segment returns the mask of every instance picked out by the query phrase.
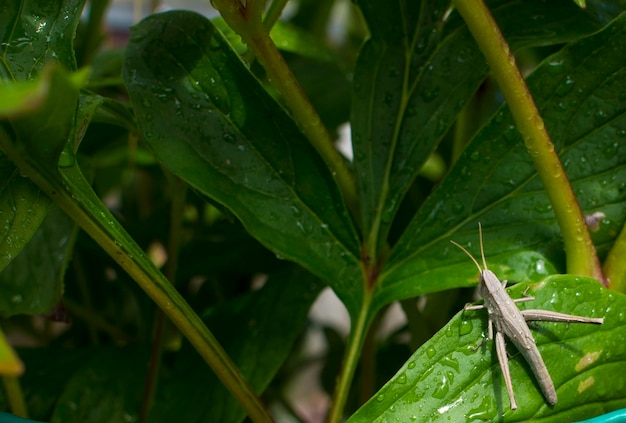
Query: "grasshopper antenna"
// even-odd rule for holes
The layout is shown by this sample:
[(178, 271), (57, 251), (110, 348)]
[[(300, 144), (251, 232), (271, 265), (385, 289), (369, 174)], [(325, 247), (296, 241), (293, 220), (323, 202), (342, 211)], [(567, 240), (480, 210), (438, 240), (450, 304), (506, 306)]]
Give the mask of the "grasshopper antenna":
[[(460, 249), (474, 262), (478, 269), (481, 274), (483, 270), (481, 269), (479, 264), (477, 260), (462, 246), (456, 242), (452, 240), (450, 242), (452, 243)], [(484, 255), (483, 258), (484, 260)]]
[(484, 269), (486, 270), (488, 269), (487, 266), (484, 251), (483, 242), (482, 227), (480, 222), (478, 222), (479, 230), (480, 249), (481, 253), (482, 261), (483, 261)]

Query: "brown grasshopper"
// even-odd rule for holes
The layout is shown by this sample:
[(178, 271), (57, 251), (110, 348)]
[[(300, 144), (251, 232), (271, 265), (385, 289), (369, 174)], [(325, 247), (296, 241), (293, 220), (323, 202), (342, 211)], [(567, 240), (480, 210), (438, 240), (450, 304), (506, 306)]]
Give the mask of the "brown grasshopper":
[(486, 308), (489, 316), (488, 327), (488, 339), (493, 340), (493, 328), (495, 324), (495, 340), (497, 357), (502, 371), (512, 410), (517, 409), (510, 374), (505, 344), (505, 336), (512, 342), (528, 363), (537, 380), (547, 402), (551, 405), (557, 404), (557, 396), (554, 385), (526, 321), (548, 321), (555, 322), (603, 324), (604, 318), (591, 318), (565, 314), (543, 310), (519, 310), (514, 302), (530, 301), (535, 298), (530, 296), (517, 299), (511, 299), (505, 290), (507, 281), (500, 281), (496, 275), (487, 268), (483, 247), (482, 230), (479, 222), (479, 234), (481, 254), (484, 270), (477, 261), (464, 247), (453, 241), (450, 241), (462, 250), (476, 265), (480, 273), (479, 292), (484, 301), (484, 305), (467, 305), (464, 310), (475, 310)]

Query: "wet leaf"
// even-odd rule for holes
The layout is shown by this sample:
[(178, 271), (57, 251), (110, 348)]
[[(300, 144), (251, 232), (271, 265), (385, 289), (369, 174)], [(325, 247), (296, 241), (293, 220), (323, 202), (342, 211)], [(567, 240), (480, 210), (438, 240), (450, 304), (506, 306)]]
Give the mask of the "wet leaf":
[[(78, 25), (84, 0), (56, 0), (52, 1), (34, 0), (7, 0), (0, 9), (0, 79), (3, 83), (2, 88), (0, 119), (20, 117), (2, 125), (11, 126), (16, 136), (27, 138), (35, 136), (43, 143), (52, 142), (49, 137), (67, 137), (73, 122), (63, 121), (60, 116), (66, 111), (49, 109), (38, 115), (25, 118), (24, 113), (41, 109), (49, 88), (47, 77), (39, 78), (41, 72), (46, 64), (55, 63), (60, 64), (71, 70), (76, 68), (72, 43), (73, 36)], [(0, 271), (14, 259), (33, 236), (45, 218), (51, 202), (33, 183), (22, 175), (4, 153), (0, 152)], [(26, 310), (29, 304), (23, 303)]]
[[(449, 2), (445, 0), (426, 2), (389, 2), (385, 0), (361, 0), (360, 5), (372, 35), (360, 52), (355, 71), (351, 115), (355, 169), (359, 193), (362, 200), (362, 220), (367, 239), (377, 251), (387, 240), (388, 231), (403, 198), (420, 169), (456, 120), (458, 114), (488, 74), (488, 68), (476, 44), (464, 24), (456, 14), (448, 15)], [(546, 2), (537, 1), (491, 1), (489, 6), (513, 50), (531, 46), (562, 43), (600, 29), (602, 23), (593, 14), (582, 11), (569, 0)]]
[(27, 314), (48, 313), (60, 302), (66, 267), (74, 244), (75, 224), (65, 213), (56, 206), (52, 206), (50, 211), (28, 244), (19, 254), (0, 274), (0, 284), (3, 294), (0, 298), (0, 315), (7, 316), (18, 314)]
[(606, 410), (601, 404), (610, 404), (611, 409), (626, 407), (626, 384), (616, 381), (614, 375), (623, 374), (626, 369), (626, 351), (623, 347), (626, 335), (623, 311), (626, 306), (626, 296), (603, 289), (594, 279), (559, 275), (549, 277), (539, 283), (521, 283), (508, 290), (512, 298), (519, 298), (528, 287), (528, 294), (536, 297), (533, 301), (518, 303), (521, 309), (543, 309), (589, 317), (604, 317), (604, 325), (535, 322), (531, 330), (556, 388), (559, 402), (553, 407), (548, 406), (528, 365), (512, 344), (507, 348), (514, 391), (519, 408), (513, 412), (509, 407), (509, 400), (492, 341), (475, 350), (487, 333), (486, 310), (461, 311), (441, 330), (414, 353), (393, 378), (367, 403), (349, 419), (347, 423), (394, 421), (443, 421), (568, 422), (596, 415)]
[(73, 48), (73, 37), (78, 26), (85, 0), (5, 0), (0, 11), (0, 79), (9, 80), (27, 80), (35, 78), (46, 64), (57, 63), (71, 71), (76, 70), (76, 65)]
[(351, 220), (328, 168), (284, 111), (269, 95), (249, 72), (227, 43), (208, 20), (195, 13), (176, 11), (149, 17), (134, 28), (127, 53), (124, 75), (145, 138), (163, 165), (198, 191), (227, 207), (239, 218), (249, 232), (280, 257), (295, 261), (332, 285), (351, 311), (357, 310), (361, 295), (358, 242)]
[[(551, 268), (563, 269), (564, 258), (558, 228), (550, 204), (508, 110), (504, 106), (474, 139), (440, 186), (423, 205), (395, 247), (383, 272), (377, 300), (381, 303), (453, 287), (468, 286), (475, 280), (476, 270), (449, 241), (454, 240), (470, 248), (474, 255), (478, 256), (477, 221), (483, 222), (485, 251), (488, 264), (509, 280), (535, 279), (552, 272)], [(626, 105), (621, 95), (626, 89), (626, 17), (621, 17), (601, 32), (572, 44), (544, 61), (528, 79), (528, 84), (566, 169), (578, 199), (585, 214), (601, 211), (606, 214), (599, 231), (592, 235), (602, 254), (613, 242), (625, 219), (626, 180)]]
[(74, 373), (62, 390), (51, 419), (51, 423), (61, 422), (66, 423), (79, 422), (83, 423), (109, 421), (136, 421), (145, 376), (148, 353), (145, 349), (133, 348), (120, 349), (108, 348), (102, 348), (81, 366), (74, 366)]

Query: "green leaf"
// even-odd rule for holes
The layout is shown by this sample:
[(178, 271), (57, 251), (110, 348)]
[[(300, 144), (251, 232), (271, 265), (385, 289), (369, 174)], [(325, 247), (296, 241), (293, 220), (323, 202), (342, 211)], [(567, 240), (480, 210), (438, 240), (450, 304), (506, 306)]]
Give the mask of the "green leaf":
[[(477, 221), (483, 222), (485, 249), (488, 263), (500, 272), (501, 277), (514, 280), (533, 279), (550, 271), (549, 266), (561, 268), (564, 260), (558, 228), (548, 200), (521, 138), (508, 111), (504, 106), (474, 139), (440, 186), (423, 205), (393, 250), (383, 274), (376, 301), (383, 304), (393, 300), (454, 287), (467, 286), (475, 279), (475, 269), (459, 251), (448, 242), (452, 239), (466, 245), (470, 239), (473, 253), (478, 256)], [(589, 214), (599, 210), (606, 214), (599, 231), (593, 234), (594, 241), (603, 251), (611, 245), (626, 218), (626, 191), (622, 189), (626, 184), (626, 105), (622, 94), (626, 89), (626, 16), (622, 16), (600, 33), (574, 43), (546, 60), (528, 79), (528, 84), (566, 169), (584, 213)], [(514, 262), (523, 259), (520, 265)]]
[(63, 388), (51, 418), (51, 423), (84, 423), (110, 421), (136, 421), (138, 407), (143, 389), (145, 369), (140, 363), (145, 363), (148, 353), (145, 349), (133, 348), (120, 349), (110, 348), (101, 348), (83, 365), (78, 368)]
[(76, 70), (76, 65), (73, 48), (73, 38), (79, 23), (85, 0), (5, 0), (0, 11), (0, 79), (17, 80), (26, 80), (33, 79), (48, 63), (59, 63), (69, 70)]
[(22, 176), (11, 161), (0, 152), (0, 270), (4, 269), (19, 253), (30, 240), (37, 230), (47, 214), (51, 201), (28, 179)]
[[(308, 310), (323, 286), (320, 281), (295, 265), (286, 270), (272, 275), (261, 290), (223, 306), (212, 312), (207, 320), (208, 326), (216, 328), (215, 334), (256, 392), (263, 392), (287, 357), (297, 336), (301, 333), (307, 318)], [(155, 400), (152, 422), (162, 422), (183, 421), (187, 423), (216, 422), (241, 422), (246, 414), (209, 369), (202, 369), (200, 359), (194, 351), (186, 348), (177, 358), (171, 376), (162, 381), (162, 387)]]
[[(69, 69), (76, 69), (72, 44), (73, 35), (77, 28), (84, 0), (68, 0), (42, 1), (30, 0), (7, 0), (0, 10), (0, 81), (4, 80), (4, 84), (0, 84), (0, 118), (11, 118), (39, 108), (48, 94), (49, 86), (46, 76), (33, 81), (47, 63), (53, 62), (60, 63)], [(0, 271), (16, 256), (32, 237), (47, 214), (50, 201), (31, 181), (23, 177), (1, 151), (0, 153), (0, 261)], [(57, 124), (53, 115), (49, 115), (49, 109), (35, 119), (27, 118), (21, 121), (26, 124), (27, 132), (31, 135), (39, 129)], [(63, 136), (68, 128), (58, 128), (57, 136)], [(28, 136), (21, 133), (19, 128), (13, 128), (19, 136)], [(41, 141), (49, 141), (43, 136)]]
[(334, 51), (324, 44), (318, 38), (296, 26), (279, 20), (272, 28), (270, 34), (272, 39), (278, 48), (284, 51), (294, 53), (308, 58), (326, 62), (335, 62), (338, 58)]
[(0, 288), (3, 294), (0, 298), (0, 315), (7, 316), (24, 313), (28, 314), (49, 313), (60, 301), (66, 267), (73, 247), (75, 236), (75, 224), (59, 207), (53, 206), (42, 224), (32, 238), (30, 242), (19, 254), (0, 274)]
[[(23, 176), (29, 176), (26, 170), (20, 172), (5, 156), (0, 155), (2, 186), (0, 190), (0, 217), (3, 221), (0, 246), (0, 269), (4, 269), (0, 283), (6, 294), (0, 302), (0, 314), (7, 315), (22, 313), (33, 313), (49, 311), (58, 301), (61, 291), (61, 285), (68, 243), (73, 226), (64, 216), (54, 216), (55, 224), (41, 230), (38, 238), (35, 234), (44, 220), (51, 202), (31, 181)], [(6, 154), (26, 156), (26, 160), (40, 160), (49, 174), (56, 165), (63, 147), (74, 131), (74, 116), (78, 91), (73, 84), (84, 81), (84, 73), (76, 74), (73, 81), (62, 76), (54, 68), (48, 68), (36, 82), (38, 88), (21, 92), (24, 100), (18, 102), (19, 114), (1, 129), (7, 135), (5, 139), (8, 144), (2, 146)], [(16, 137), (23, 143), (24, 149), (17, 153), (20, 149), (9, 137)], [(38, 244), (30, 246), (26, 252), (22, 250), (33, 237)], [(40, 266), (32, 267), (32, 259), (37, 260)], [(17, 264), (10, 263), (15, 257), (19, 257)], [(69, 94), (73, 89), (76, 93), (75, 97)], [(46, 256), (51, 251), (55, 251), (54, 255)], [(9, 124), (11, 135), (7, 134)], [(55, 100), (49, 101), (52, 96)]]
[(607, 407), (613, 409), (626, 406), (626, 384), (615, 382), (615, 376), (626, 372), (626, 335), (623, 311), (626, 306), (626, 296), (603, 289), (594, 279), (563, 275), (547, 277), (543, 282), (534, 284), (521, 283), (508, 290), (513, 298), (521, 297), (527, 288), (535, 300), (518, 304), (521, 309), (542, 309), (588, 317), (604, 317), (604, 325), (536, 322), (531, 330), (557, 391), (558, 403), (553, 407), (548, 406), (527, 363), (513, 346), (508, 347), (510, 368), (514, 391), (519, 407), (516, 411), (509, 410), (509, 400), (496, 356), (494, 342), (487, 342), (480, 348), (475, 348), (487, 334), (487, 313), (483, 310), (460, 312), (437, 334), (415, 352), (392, 379), (367, 403), (349, 419), (347, 423), (394, 421), (491, 421), (514, 422), (524, 421), (549, 422), (568, 422), (604, 413)]
[[(352, 105), (352, 127), (355, 169), (359, 194), (362, 199), (362, 219), (370, 251), (378, 250), (387, 240), (387, 233), (403, 197), (419, 171), (488, 73), (488, 67), (466, 27), (456, 14), (445, 18), (449, 2), (444, 0), (429, 2), (391, 2), (380, 0), (363, 0), (359, 2), (372, 34), (360, 52), (355, 71)], [(566, 0), (545, 3), (540, 1), (504, 1), (490, 2), (490, 8), (513, 49), (537, 45), (562, 43), (600, 29), (599, 21)]]
[[(27, 370), (19, 380), (26, 400), (30, 417), (36, 420), (49, 421), (59, 398), (72, 377), (98, 353), (98, 348), (63, 348), (55, 347), (18, 349), (18, 354), (25, 364)], [(0, 394), (0, 405), (7, 399), (1, 397), (5, 394)], [(1, 408), (7, 410), (7, 406)]]
[(4, 118), (10, 118), (38, 108), (44, 100), (47, 93), (47, 86), (39, 81), (31, 80), (29, 81), (17, 81), (0, 85), (0, 116)]
[(124, 76), (145, 138), (163, 165), (198, 191), (229, 208), (241, 221), (250, 233), (278, 255), (297, 262), (330, 284), (353, 313), (361, 300), (358, 241), (351, 221), (331, 174), (321, 158), (283, 110), (264, 90), (209, 21), (196, 13), (175, 11), (149, 17), (134, 28), (127, 52)]

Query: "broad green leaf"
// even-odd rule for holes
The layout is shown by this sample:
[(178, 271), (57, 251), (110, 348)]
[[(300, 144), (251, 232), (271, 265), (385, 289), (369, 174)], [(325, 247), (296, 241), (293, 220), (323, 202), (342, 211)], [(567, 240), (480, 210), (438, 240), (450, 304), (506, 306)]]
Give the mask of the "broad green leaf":
[[(52, 217), (47, 228), (40, 227), (52, 202), (25, 176), (29, 176), (26, 171), (19, 172), (13, 163), (2, 155), (2, 189), (0, 195), (0, 215), (4, 222), (0, 252), (0, 269), (5, 269), (0, 277), (0, 285), (6, 294), (0, 302), (0, 315), (49, 312), (59, 300), (66, 261), (73, 224), (60, 213)], [(82, 84), (85, 79), (85, 72), (75, 74), (67, 80), (51, 67), (45, 70), (35, 83), (40, 87), (32, 91), (24, 91), (19, 113), (5, 127), (11, 127), (11, 136), (7, 131), (5, 140), (8, 144), (11, 137), (16, 137), (25, 147), (21, 153), (26, 161), (41, 161), (54, 167), (61, 156), (61, 149), (75, 134), (75, 116), (78, 90), (73, 86)], [(34, 238), (36, 243), (23, 250), (27, 243)], [(10, 263), (15, 257), (19, 257), (17, 264)], [(68, 95), (71, 90), (76, 90), (76, 96)], [(34, 259), (40, 266), (31, 267)], [(5, 144), (2, 148), (16, 148)]]
[[(414, 2), (377, 0), (358, 1), (371, 31), (371, 37), (361, 49), (355, 72), (351, 114), (354, 157), (358, 188), (362, 202), (362, 219), (370, 251), (379, 249), (387, 240), (387, 233), (403, 197), (420, 169), (488, 73), (488, 68), (471, 35), (456, 14), (446, 17), (449, 1)], [(538, 45), (562, 43), (600, 29), (600, 22), (567, 0), (546, 2), (538, 1), (508, 1), (489, 2), (490, 8), (513, 49)]]
[[(320, 281), (295, 265), (286, 270), (272, 275), (262, 289), (234, 302), (225, 304), (211, 313), (207, 320), (208, 325), (215, 328), (215, 334), (256, 391), (263, 392), (287, 357), (297, 336), (301, 333), (305, 324), (309, 308), (323, 286)], [(151, 423), (179, 421), (189, 423), (218, 422), (225, 423), (242, 421), (245, 416), (244, 411), (220, 383), (209, 369), (202, 369), (202, 363), (194, 351), (186, 349), (178, 355), (171, 376), (162, 380), (162, 387), (155, 400)]]
[[(6, 119), (40, 106), (47, 93), (48, 87), (45, 78), (35, 82), (31, 82), (49, 62), (59, 63), (71, 70), (76, 68), (72, 44), (73, 37), (78, 24), (84, 0), (7, 0), (0, 9), (0, 88), (1, 94), (0, 119)], [(28, 179), (22, 177), (13, 164), (0, 151), (0, 237), (0, 270), (4, 268), (20, 251), (32, 237), (46, 215), (50, 202)], [(34, 129), (58, 124), (53, 120), (47, 120), (51, 117), (44, 114), (41, 120), (34, 119), (28, 123)]]
[[(272, 40), (280, 50), (316, 60), (327, 62), (331, 62), (335, 61), (339, 58), (334, 50), (310, 33), (291, 23), (279, 20), (272, 27), (270, 33)], [(227, 24), (220, 16), (210, 20), (217, 29), (221, 32), (232, 47), (239, 55), (243, 55), (248, 51), (248, 47), (241, 41), (241, 37), (231, 28)]]
[(27, 81), (16, 81), (9, 83), (0, 84), (0, 116), (3, 118), (9, 118), (20, 115), (22, 113), (38, 108), (45, 98), (47, 91), (47, 86), (35, 80)]
[(61, 391), (51, 418), (51, 423), (91, 423), (108, 421), (113, 422), (136, 421), (138, 416), (138, 405), (140, 404), (146, 370), (145, 364), (148, 356), (148, 350), (141, 348), (128, 348), (122, 349), (102, 348), (82, 366), (75, 363), (67, 370), (74, 371), (72, 376), (64, 386), (60, 387)]
[(43, 68), (47, 63), (59, 63), (69, 70), (76, 70), (76, 65), (73, 48), (73, 38), (81, 16), (84, 0), (5, 0), (0, 11), (0, 79), (9, 80), (26, 80), (34, 78)]
[(163, 165), (198, 191), (229, 208), (250, 233), (278, 255), (297, 262), (330, 284), (353, 313), (357, 309), (361, 295), (358, 243), (352, 223), (331, 174), (320, 157), (280, 106), (268, 95), (209, 21), (196, 13), (176, 11), (148, 17), (134, 29), (127, 52), (124, 76), (145, 138)]
[(554, 407), (548, 406), (527, 363), (513, 345), (508, 346), (510, 370), (514, 391), (519, 408), (515, 411), (510, 410), (508, 398), (492, 340), (475, 349), (487, 335), (487, 314), (485, 310), (461, 311), (438, 333), (415, 352), (412, 356), (374, 397), (349, 419), (347, 423), (395, 421), (409, 422), (490, 421), (515, 422), (527, 421), (540, 422), (568, 422), (600, 414), (607, 410), (626, 406), (626, 384), (616, 381), (616, 375), (622, 375), (626, 370), (626, 331), (623, 311), (626, 307), (626, 297), (603, 288), (593, 279), (559, 275), (549, 277), (537, 284), (521, 283), (508, 290), (513, 298), (521, 297), (526, 290), (536, 300), (519, 303), (520, 309), (542, 309), (589, 317), (604, 317), (604, 325), (535, 322), (531, 331), (557, 390), (558, 402)]
[(274, 255), (248, 234), (242, 226), (226, 221), (214, 223), (207, 231), (196, 231), (193, 240), (187, 245), (183, 247), (179, 259), (180, 263), (177, 277), (181, 280), (187, 280), (197, 275), (208, 276), (231, 272), (234, 268), (239, 272), (245, 272), (250, 274), (259, 273), (271, 273), (280, 266), (288, 265), (290, 264), (278, 259)]
[(316, 37), (291, 24), (278, 20), (271, 30), (270, 35), (277, 47), (283, 51), (297, 54), (301, 56), (326, 62), (335, 62), (338, 58), (334, 51), (324, 44)]
[(48, 313), (60, 302), (64, 277), (67, 264), (73, 245), (75, 230), (75, 225), (71, 219), (56, 206), (52, 206), (50, 211), (28, 245), (17, 256), (0, 274), (0, 285), (3, 294), (0, 298), (0, 315), (7, 316), (24, 313), (29, 314)]
[[(59, 398), (63, 393), (63, 389), (71, 379), (85, 364), (89, 363), (98, 352), (100, 348), (62, 348), (58, 347), (34, 348), (26, 348), (18, 349), (17, 352), (25, 364), (26, 370), (20, 381), (28, 409), (31, 419), (49, 422), (52, 414)], [(0, 392), (0, 409), (4, 410), (8, 409), (4, 392)]]
[[(475, 269), (457, 249), (449, 243), (451, 239), (471, 247), (471, 251), (478, 257), (477, 222), (483, 222), (486, 261), (500, 272), (501, 277), (516, 280), (535, 277), (549, 272), (549, 262), (561, 269), (564, 260), (558, 227), (546, 195), (508, 110), (504, 106), (474, 139), (440, 186), (427, 200), (393, 250), (383, 274), (376, 301), (381, 303), (453, 287), (470, 285), (475, 279)], [(566, 169), (584, 213), (603, 212), (607, 217), (602, 221), (600, 230), (592, 235), (601, 252), (612, 244), (626, 217), (626, 190), (626, 103), (622, 94), (626, 89), (626, 14), (599, 33), (574, 43), (546, 60), (528, 79), (528, 84)]]
[(36, 232), (47, 213), (51, 202), (30, 180), (21, 175), (12, 162), (0, 152), (0, 270), (5, 268), (19, 253)]

